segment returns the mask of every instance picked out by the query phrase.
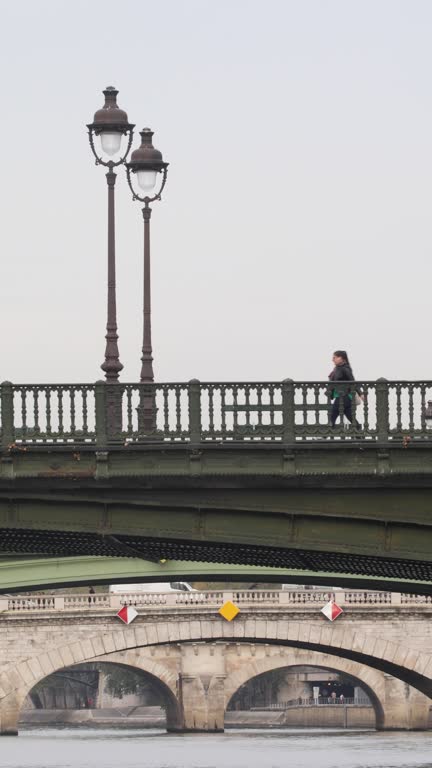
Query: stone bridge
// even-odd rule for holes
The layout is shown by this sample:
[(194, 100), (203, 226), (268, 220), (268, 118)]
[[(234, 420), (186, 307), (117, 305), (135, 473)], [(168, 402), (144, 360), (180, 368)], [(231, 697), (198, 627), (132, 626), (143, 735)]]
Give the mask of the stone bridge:
[[(319, 610), (329, 598), (328, 591), (291, 591), (204, 592), (170, 594), (86, 595), (42, 596), (3, 598), (0, 607), (0, 728), (2, 734), (17, 733), (21, 707), (29, 691), (45, 677), (62, 668), (94, 661), (127, 665), (150, 675), (165, 698), (168, 730), (212, 731), (223, 730), (225, 711), (232, 696), (244, 682), (273, 669), (310, 665), (338, 671), (348, 675), (367, 692), (373, 704), (378, 729), (427, 729), (432, 693), (431, 598), (386, 593), (336, 592), (337, 601), (345, 611), (335, 623), (329, 623)], [(139, 614), (131, 626), (123, 626), (115, 614), (122, 603), (135, 604)], [(217, 611), (227, 598), (239, 605), (240, 613), (232, 622), (225, 621)]]

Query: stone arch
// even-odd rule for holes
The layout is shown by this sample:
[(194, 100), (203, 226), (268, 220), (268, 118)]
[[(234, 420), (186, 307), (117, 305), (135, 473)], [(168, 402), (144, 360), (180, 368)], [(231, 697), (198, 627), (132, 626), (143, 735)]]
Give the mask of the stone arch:
[(177, 675), (162, 664), (141, 654), (137, 655), (132, 649), (96, 655), (78, 660), (76, 658), (71, 661), (66, 652), (68, 646), (58, 649), (58, 659), (55, 651), (54, 656), (58, 663), (58, 667), (52, 662), (52, 669), (47, 673), (37, 658), (28, 660), (29, 665), (38, 673), (30, 684), (24, 682), (5, 696), (0, 698), (0, 729), (2, 733), (17, 733), (19, 716), (25, 699), (35, 685), (49, 675), (68, 667), (78, 666), (83, 663), (94, 662), (113, 664), (131, 668), (149, 675), (156, 686), (164, 697), (167, 705), (167, 730), (171, 731), (182, 730), (182, 716), (177, 687)]
[[(97, 662), (103, 664), (114, 665), (136, 670), (137, 672), (142, 673), (150, 678), (155, 688), (161, 695), (166, 705), (166, 718), (168, 731), (174, 731), (181, 728), (182, 721), (179, 701), (177, 695), (176, 676), (168, 671), (165, 666), (145, 657), (139, 656), (134, 659), (133, 655), (120, 653), (98, 658)], [(78, 668), (81, 664), (88, 663), (83, 661), (70, 666)], [(30, 688), (28, 694), (32, 689)]]
[(242, 667), (232, 672), (227, 679), (225, 689), (225, 711), (227, 710), (230, 700), (242, 685), (257, 676), (278, 669), (291, 668), (304, 665), (317, 667), (328, 670), (342, 672), (361, 685), (369, 697), (374, 709), (377, 729), (382, 729), (384, 725), (386, 701), (385, 680), (384, 674), (360, 663), (322, 653), (293, 648), (283, 656), (270, 656), (260, 659), (251, 659), (250, 663), (245, 663)]
[[(161, 621), (148, 621), (143, 617), (137, 619), (135, 624), (124, 629), (120, 628), (80, 640), (76, 640), (28, 658), (4, 669), (0, 676), (0, 705), (4, 722), (5, 712), (23, 688), (27, 691), (40, 679), (62, 667), (137, 648), (175, 643), (213, 641), (263, 643), (306, 649), (352, 660), (379, 670), (407, 683), (432, 698), (432, 654), (413, 650), (407, 646), (375, 636), (371, 633), (354, 632), (351, 625), (321, 623), (317, 621), (310, 623), (273, 617), (252, 616), (244, 613), (230, 623), (219, 617), (176, 619)], [(16, 709), (16, 703), (11, 707)]]

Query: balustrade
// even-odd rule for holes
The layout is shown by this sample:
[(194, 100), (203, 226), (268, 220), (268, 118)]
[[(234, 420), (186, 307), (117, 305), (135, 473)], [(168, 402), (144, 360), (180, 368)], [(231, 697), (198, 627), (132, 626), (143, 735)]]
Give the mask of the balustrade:
[(283, 711), (290, 708), (307, 707), (320, 707), (324, 706), (333, 707), (344, 706), (373, 707), (371, 701), (365, 697), (346, 697), (341, 701), (339, 697), (335, 699), (325, 696), (321, 696), (315, 699), (313, 698), (304, 698), (300, 697), (292, 700), (275, 702), (261, 707), (252, 707), (250, 711)]
[(404, 594), (379, 591), (375, 592), (356, 590), (346, 591), (326, 589), (284, 589), (282, 590), (201, 591), (181, 592), (139, 592), (80, 594), (12, 596), (0, 596), (0, 612), (8, 611), (12, 613), (25, 612), (80, 611), (117, 610), (123, 605), (129, 605), (148, 612), (155, 610), (193, 612), (210, 610), (216, 612), (227, 599), (232, 601), (245, 611), (255, 607), (259, 610), (284, 612), (284, 611), (305, 609), (320, 610), (331, 598), (346, 609), (353, 609), (366, 607), (370, 609), (391, 608), (395, 606), (432, 608), (432, 596)]
[[(361, 430), (355, 423), (349, 424), (343, 414), (343, 396), (339, 397), (341, 413), (339, 423), (332, 429), (330, 422), (331, 396), (332, 385), (327, 382), (297, 382), (291, 381), (259, 383), (204, 383), (194, 380), (188, 383), (134, 384), (104, 384), (13, 385), (5, 381), (0, 388), (2, 450), (33, 444), (107, 445), (154, 441), (185, 443), (230, 442), (280, 442), (288, 444), (320, 440), (364, 440), (384, 442), (399, 440), (430, 440), (432, 435), (427, 412), (427, 402), (432, 396), (432, 382), (387, 381), (382, 379), (375, 382), (337, 382), (338, 394), (350, 396), (354, 420), (359, 419)], [(144, 432), (140, 414), (149, 401), (156, 418)], [(363, 406), (356, 406), (355, 390), (361, 388), (365, 396)]]

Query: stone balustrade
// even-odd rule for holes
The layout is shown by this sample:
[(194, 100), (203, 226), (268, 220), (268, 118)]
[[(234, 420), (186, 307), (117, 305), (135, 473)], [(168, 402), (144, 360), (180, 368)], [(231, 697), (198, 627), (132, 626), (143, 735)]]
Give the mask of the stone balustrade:
[(135, 606), (141, 613), (160, 611), (179, 611), (183, 612), (216, 610), (229, 599), (241, 608), (249, 609), (254, 606), (265, 611), (315, 609), (334, 599), (340, 607), (380, 609), (384, 607), (401, 609), (419, 607), (432, 611), (432, 596), (405, 594), (384, 591), (342, 590), (321, 589), (317, 590), (297, 589), (285, 590), (214, 590), (183, 592), (134, 592), (95, 594), (74, 594), (52, 595), (42, 594), (0, 596), (0, 613), (21, 613), (93, 611), (109, 611), (118, 609), (123, 605)]

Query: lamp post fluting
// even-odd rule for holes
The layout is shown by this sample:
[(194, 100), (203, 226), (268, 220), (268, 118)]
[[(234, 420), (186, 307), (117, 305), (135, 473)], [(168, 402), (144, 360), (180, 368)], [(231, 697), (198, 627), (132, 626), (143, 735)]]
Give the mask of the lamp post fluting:
[[(145, 204), (142, 210), (144, 225), (144, 279), (143, 302), (143, 330), (142, 363), (140, 381), (144, 383), (154, 383), (151, 325), (151, 279), (150, 256), (150, 235), (151, 203), (161, 199), (161, 195), (166, 183), (168, 163), (164, 162), (160, 151), (154, 148), (152, 141), (153, 133), (148, 127), (140, 131), (141, 141), (141, 146), (132, 152), (130, 162), (126, 163), (128, 183), (132, 193), (133, 199)], [(132, 180), (132, 174), (135, 174), (137, 183), (141, 190), (141, 194), (135, 190)], [(158, 174), (161, 174), (158, 189), (154, 192), (158, 178)]]
[[(102, 165), (108, 169), (106, 174), (108, 194), (108, 276), (106, 340), (105, 357), (101, 367), (104, 372), (107, 383), (117, 383), (120, 371), (124, 368), (119, 359), (116, 301), (115, 229), (115, 189), (116, 175), (114, 168), (125, 163), (132, 144), (134, 125), (129, 123), (126, 112), (120, 109), (117, 104), (118, 91), (114, 87), (110, 86), (104, 90), (105, 102), (102, 108), (95, 113), (93, 123), (87, 125), (91, 149), (96, 161), (96, 165)], [(121, 145), (123, 136), (127, 137), (126, 151), (120, 156)], [(94, 137), (100, 138), (101, 154), (96, 151)]]

